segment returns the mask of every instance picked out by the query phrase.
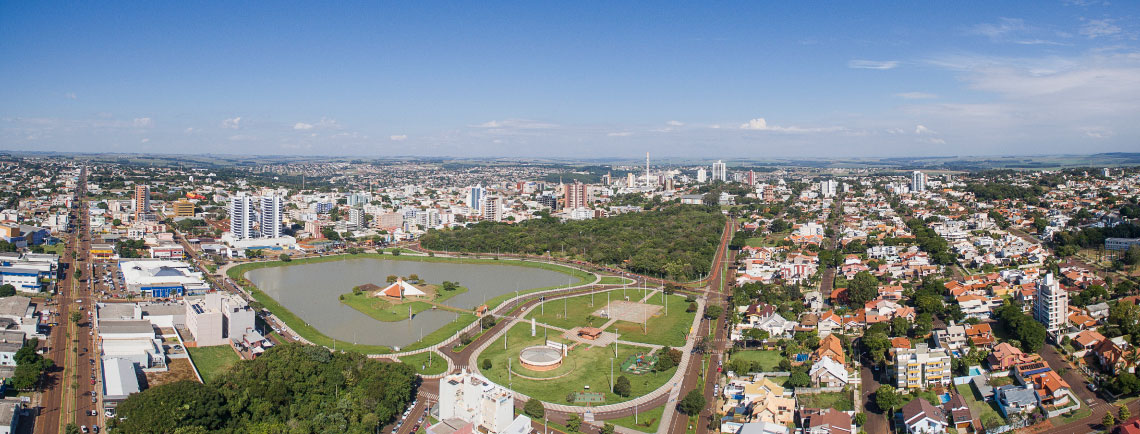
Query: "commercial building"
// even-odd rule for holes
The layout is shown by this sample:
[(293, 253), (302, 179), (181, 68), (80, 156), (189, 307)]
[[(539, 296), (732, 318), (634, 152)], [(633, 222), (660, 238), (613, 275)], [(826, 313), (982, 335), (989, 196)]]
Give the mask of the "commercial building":
[(117, 358), (124, 359), (139, 366), (142, 370), (153, 371), (163, 371), (167, 369), (166, 357), (162, 344), (162, 340), (157, 337), (152, 323), (148, 320), (115, 320), (99, 319), (98, 324), (98, 342), (102, 358), (107, 359)]
[(175, 202), (171, 205), (172, 209), (173, 216), (176, 218), (183, 217), (195, 217), (195, 205), (192, 203), (184, 199), (182, 199)]
[(6, 284), (10, 284), (19, 291), (32, 293), (39, 292), (41, 288), (40, 281), (40, 272), (33, 268), (4, 266), (0, 268), (0, 285)]
[(186, 256), (182, 245), (173, 243), (164, 243), (157, 246), (149, 246), (150, 258), (169, 259), (182, 259)]
[(203, 279), (203, 274), (184, 261), (156, 260), (149, 260), (124, 260), (119, 262), (119, 267), (125, 287), (131, 291), (136, 291), (145, 297), (165, 298), (165, 297), (203, 294), (211, 288)]
[(150, 212), (150, 191), (148, 185), (136, 185), (134, 195), (134, 217), (135, 221), (141, 221), (148, 220), (147, 216)]
[(102, 360), (103, 388), (103, 404), (105, 410), (111, 410), (115, 408), (130, 395), (140, 391), (140, 386), (137, 379), (136, 366), (132, 361), (121, 358), (106, 358)]
[(283, 236), (283, 213), (284, 211), (282, 197), (275, 195), (260, 197), (260, 237), (265, 238), (278, 238)]
[(439, 387), (439, 420), (445, 422), (449, 420), (457, 420), (472, 424), (477, 431), (493, 433), (505, 432), (515, 420), (513, 412), (514, 406), (513, 392), (492, 383), (482, 376), (464, 371), (460, 373), (449, 375), (441, 379)]
[(18, 295), (16, 296), (6, 297), (0, 298), (0, 323), (7, 323), (5, 328), (22, 332), (27, 337), (43, 337), (39, 332), (39, 318), (40, 314), (37, 310), (36, 305), (31, 303), (31, 299), (27, 297)]
[(230, 231), (233, 237), (238, 240), (250, 238), (255, 238), (257, 235), (254, 228), (254, 223), (256, 219), (254, 209), (254, 198), (243, 194), (239, 194), (231, 199), (229, 208), (230, 224)]
[(244, 300), (234, 294), (207, 293), (203, 299), (193, 301), (186, 300), (185, 314), (186, 326), (190, 331), (199, 347), (229, 344), (232, 341), (242, 341), (245, 334), (254, 331), (256, 314)]
[(469, 187), (467, 194), (465, 204), (474, 210), (479, 211), (483, 202), (483, 199), (486, 195), (486, 189), (480, 185)]
[(1112, 251), (1125, 251), (1134, 246), (1140, 246), (1140, 238), (1105, 238), (1105, 249)]
[(719, 160), (712, 165), (712, 182), (718, 181), (727, 182), (727, 177), (726, 164)]
[(0, 366), (6, 366), (13, 367), (17, 365), (15, 358), (16, 353), (24, 346), (25, 338), (25, 334), (17, 330), (0, 330)]
[(945, 350), (931, 350), (928, 344), (922, 343), (913, 348), (899, 349), (895, 355), (895, 372), (897, 379), (896, 386), (901, 389), (920, 389), (937, 385), (948, 386), (951, 381), (951, 359)]
[(1037, 289), (1033, 309), (1033, 318), (1044, 325), (1048, 333), (1054, 334), (1062, 329), (1066, 324), (1068, 312), (1068, 293), (1059, 286), (1052, 273), (1048, 273), (1037, 282)]
[(0, 399), (0, 434), (10, 434), (18, 432), (20, 416), (24, 409), (24, 403), (16, 398)]

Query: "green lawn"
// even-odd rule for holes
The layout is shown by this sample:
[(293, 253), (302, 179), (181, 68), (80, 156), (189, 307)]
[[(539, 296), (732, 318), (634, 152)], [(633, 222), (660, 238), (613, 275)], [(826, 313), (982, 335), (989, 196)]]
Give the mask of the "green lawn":
[(738, 360), (743, 360), (754, 363), (758, 362), (761, 364), (763, 372), (771, 372), (777, 370), (778, 363), (785, 359), (780, 351), (770, 350), (738, 350), (731, 355), (729, 363)]
[(613, 285), (632, 284), (634, 280), (619, 276), (604, 276), (599, 280), (598, 284), (603, 285)]
[(418, 374), (425, 375), (435, 375), (444, 373), (447, 369), (447, 362), (442, 356), (429, 352), (417, 354), (408, 356), (400, 357), (400, 361), (411, 366), (416, 370)]
[[(535, 318), (538, 322), (566, 329), (581, 326), (600, 326), (608, 321), (592, 314), (606, 305), (608, 296), (610, 301), (625, 300), (638, 301), (651, 291), (638, 288), (626, 288), (588, 295), (584, 295), (545, 302), (545, 307), (534, 310), (526, 318)], [(665, 296), (669, 306), (667, 316), (663, 308), (657, 315), (650, 317), (645, 325), (639, 322), (618, 321), (607, 331), (617, 331), (623, 340), (670, 346), (683, 346), (685, 342), (685, 335), (689, 332), (695, 313), (685, 313), (688, 304), (682, 295)], [(646, 303), (663, 307), (660, 292), (656, 292)]]
[(413, 301), (402, 303), (393, 303), (382, 298), (363, 293), (359, 295), (348, 293), (340, 295), (340, 302), (379, 321), (386, 322), (402, 321), (408, 319), (409, 313), (414, 314), (431, 309), (432, 305), (422, 301)]
[(224, 372), (237, 363), (240, 359), (237, 353), (228, 345), (217, 345), (219, 346), (201, 347), (188, 347), (186, 348), (195, 365), (204, 381), (208, 382), (217, 377)]
[(1000, 412), (996, 407), (996, 404), (985, 402), (982, 397), (978, 394), (970, 384), (955, 386), (959, 394), (965, 399), (966, 403), (978, 420), (987, 420), (983, 417), (988, 413), (993, 414), (999, 420), (1004, 420)]
[(849, 411), (854, 410), (854, 404), (853, 397), (851, 392), (827, 392), (816, 394), (797, 394), (796, 398), (799, 406), (811, 408), (832, 408), (841, 411)]
[(603, 422), (625, 427), (639, 431), (649, 433), (656, 433), (664, 410), (664, 406), (659, 406), (647, 410), (637, 409), (637, 421), (635, 424), (633, 415), (617, 419), (605, 420)]
[[(371, 253), (351, 254), (295, 259), (289, 262), (272, 261), (246, 263), (227, 269), (227, 275), (244, 286), (258, 302), (287, 324), (294, 331), (313, 343), (331, 348), (335, 346), (333, 339), (325, 335), (279, 303), (274, 299), (258, 289), (244, 277), (247, 272), (256, 269), (289, 265), (337, 261), (354, 258), (376, 258), (380, 259), (428, 262), (448, 262), (470, 264), (520, 266), (545, 269), (560, 272), (571, 276), (571, 284), (576, 285), (594, 281), (595, 275), (575, 269), (554, 264), (526, 261), (459, 258), (449, 258), (422, 256), (399, 256)], [(409, 345), (405, 350), (421, 348), (433, 345), (453, 336), (456, 332), (474, 321), (476, 317), (470, 314), (461, 314), (459, 319), (432, 333), (419, 342)], [(377, 345), (361, 345), (337, 341), (335, 345), (339, 349), (369, 354), (380, 354), (392, 352), (390, 347)], [(514, 294), (505, 294), (489, 301), (488, 305), (493, 308), (503, 301), (509, 299)], [(561, 287), (530, 288), (522, 293), (527, 293)]]
[[(567, 397), (571, 392), (584, 391), (587, 385), (590, 391), (606, 393), (606, 404), (621, 402), (646, 394), (665, 383), (672, 375), (676, 368), (664, 372), (641, 375), (624, 374), (631, 381), (632, 391), (630, 398), (622, 398), (610, 392), (610, 371), (608, 367), (614, 354), (614, 347), (591, 347), (587, 345), (580, 345), (570, 352), (560, 367), (550, 371), (542, 372), (529, 371), (519, 365), (517, 357), (520, 350), (529, 346), (543, 344), (543, 329), (539, 329), (536, 337), (531, 337), (529, 324), (516, 324), (505, 336), (509, 348), (504, 350), (504, 338), (500, 337), (478, 357), (480, 369), (485, 358), (491, 361), (493, 368), (480, 371), (489, 379), (499, 384), (512, 387), (518, 391), (541, 400), (554, 403), (567, 403)], [(618, 345), (617, 356), (613, 361), (615, 378), (620, 375), (620, 363), (632, 355), (646, 350), (642, 348)], [(514, 376), (511, 381), (506, 370), (510, 358), (515, 371), (535, 378), (554, 378), (549, 380), (532, 380)], [(551, 341), (565, 342), (551, 330), (549, 337)]]

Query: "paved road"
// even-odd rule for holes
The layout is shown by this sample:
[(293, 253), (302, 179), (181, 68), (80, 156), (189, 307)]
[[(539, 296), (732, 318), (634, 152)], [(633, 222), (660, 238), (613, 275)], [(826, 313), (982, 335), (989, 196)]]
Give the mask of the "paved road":
[(880, 387), (880, 383), (875, 379), (873, 371), (869, 368), (870, 364), (867, 360), (861, 363), (861, 386), (862, 400), (867, 420), (863, 429), (869, 434), (888, 434), (890, 430), (890, 426), (886, 415), (880, 412), (873, 412), (869, 408), (873, 406), (873, 393)]
[[(706, 403), (706, 410), (701, 413), (696, 430), (698, 434), (706, 434), (710, 431), (709, 427), (714, 426), (713, 421), (716, 417), (717, 401), (714, 391), (720, 377), (717, 367), (721, 366), (728, 339), (727, 340), (728, 313), (732, 307), (727, 302), (732, 276), (724, 273), (725, 262), (729, 260), (728, 244), (736, 231), (736, 222), (734, 218), (729, 218), (724, 231), (721, 242), (713, 262), (714, 269), (710, 275), (710, 289), (708, 293), (708, 305), (721, 307), (723, 312), (717, 320), (709, 323), (708, 327), (715, 327), (713, 334), (713, 341), (708, 343), (710, 352), (709, 363), (703, 387), (703, 393)], [(707, 333), (698, 335), (698, 338), (707, 336)]]

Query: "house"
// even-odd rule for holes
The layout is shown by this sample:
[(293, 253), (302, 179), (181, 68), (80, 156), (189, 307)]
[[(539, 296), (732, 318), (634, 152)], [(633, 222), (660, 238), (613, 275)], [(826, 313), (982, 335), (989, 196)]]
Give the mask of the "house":
[(751, 401), (752, 407), (752, 416), (750, 422), (763, 422), (784, 425), (790, 425), (794, 420), (794, 412), (796, 405), (794, 398), (783, 397), (782, 390), (779, 394), (772, 390), (768, 390), (763, 393)]
[(842, 343), (837, 336), (829, 334), (821, 340), (819, 348), (811, 354), (811, 359), (816, 362), (820, 361), (823, 357), (828, 357), (841, 364), (845, 364), (845, 355)]
[(851, 417), (847, 414), (834, 409), (816, 409), (806, 408), (800, 411), (801, 416), (800, 425), (803, 430), (803, 434), (851, 434), (855, 433), (855, 428)]
[(1111, 374), (1115, 375), (1125, 371), (1130, 372), (1134, 372), (1135, 368), (1128, 360), (1132, 354), (1136, 352), (1136, 349), (1130, 347), (1123, 337), (1118, 337), (1104, 340), (1099, 343), (1091, 350), (1095, 355), (1103, 368)]
[(935, 434), (946, 433), (948, 424), (941, 410), (929, 403), (926, 399), (920, 398), (916, 398), (904, 405), (901, 411), (903, 423), (908, 434)]
[(960, 432), (965, 432), (972, 425), (972, 418), (970, 410), (964, 398), (959, 394), (954, 394), (949, 401), (942, 406), (946, 414), (950, 415), (950, 424)]
[(991, 353), (987, 358), (987, 362), (993, 372), (1003, 372), (1012, 369), (1015, 365), (1032, 360), (1019, 349), (1008, 343), (1004, 342), (996, 345)]
[(735, 434), (788, 434), (789, 430), (787, 426), (765, 422), (751, 422), (742, 424)]
[(1039, 398), (1035, 390), (1029, 386), (1006, 385), (995, 388), (995, 399), (1004, 417), (1008, 418), (1013, 414), (1025, 414), (1034, 410), (1039, 405)]
[(1113, 430), (1113, 434), (1140, 434), (1140, 417), (1134, 417), (1124, 422), (1119, 425)]
[(844, 365), (832, 359), (828, 356), (825, 356), (814, 364), (809, 372), (809, 376), (812, 380), (812, 384), (821, 387), (846, 387), (849, 383), (849, 377)]
[(1095, 319), (1102, 319), (1106, 318), (1109, 314), (1109, 305), (1105, 302), (1095, 304), (1086, 306), (1085, 308), (1089, 316)]
[(1102, 334), (1094, 330), (1084, 330), (1077, 334), (1077, 336), (1072, 341), (1077, 347), (1086, 350), (1091, 350), (1098, 344), (1106, 339)]
[(983, 323), (966, 326), (966, 331), (967, 339), (970, 343), (979, 348), (984, 348), (988, 349), (993, 347), (995, 341), (990, 324)]

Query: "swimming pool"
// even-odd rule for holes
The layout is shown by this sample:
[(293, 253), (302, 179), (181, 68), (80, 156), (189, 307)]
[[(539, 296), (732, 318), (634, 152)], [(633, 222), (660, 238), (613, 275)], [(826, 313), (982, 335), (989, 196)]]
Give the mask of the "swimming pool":
[(972, 377), (982, 375), (982, 370), (977, 366), (972, 366), (971, 368), (970, 366), (968, 373), (970, 377)]
[(945, 393), (939, 396), (942, 404), (943, 403), (944, 404), (950, 401), (951, 397), (950, 393)]

